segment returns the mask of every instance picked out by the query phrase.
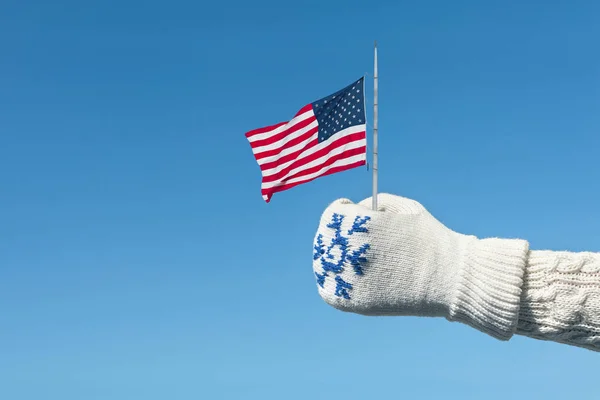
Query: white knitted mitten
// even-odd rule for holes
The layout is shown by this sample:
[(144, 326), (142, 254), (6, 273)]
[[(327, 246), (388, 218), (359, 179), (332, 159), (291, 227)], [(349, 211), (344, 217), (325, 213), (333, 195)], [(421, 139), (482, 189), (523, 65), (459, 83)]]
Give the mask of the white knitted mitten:
[(453, 232), (437, 220), (419, 203), (413, 200), (388, 194), (379, 194), (378, 199), (378, 211), (372, 211), (370, 197), (357, 205), (346, 199), (337, 200), (324, 211), (314, 240), (313, 267), (320, 296), (330, 305), (341, 310), (367, 315), (393, 315), (438, 316), (465, 323), (499, 339), (508, 340), (514, 333), (518, 319), (522, 281), (528, 253), (528, 242), (517, 239), (482, 239)]

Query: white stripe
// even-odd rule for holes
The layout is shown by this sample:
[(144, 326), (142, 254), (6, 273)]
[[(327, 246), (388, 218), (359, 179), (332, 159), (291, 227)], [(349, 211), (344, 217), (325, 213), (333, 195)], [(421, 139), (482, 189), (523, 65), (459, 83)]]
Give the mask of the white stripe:
[(296, 138), (306, 133), (310, 130), (318, 127), (318, 122), (316, 119), (308, 125), (282, 138), (276, 142), (266, 145), (252, 148), (253, 154), (258, 154), (267, 151), (279, 149), (285, 147), (287, 143)]
[[(299, 166), (291, 170), (285, 175), (277, 179), (280, 181), (285, 179), (289, 176), (292, 176), (301, 171), (305, 169), (308, 169), (323, 163), (329, 158), (333, 157), (346, 151), (366, 146), (366, 138), (347, 143), (343, 146), (333, 149), (328, 153), (308, 163)], [(263, 177), (267, 178), (270, 176), (275, 175), (288, 166), (292, 163), (298, 161), (298, 159), (290, 161), (284, 165), (268, 170), (264, 171)]]
[(313, 113), (312, 107), (310, 110), (303, 113), (295, 117), (287, 123), (276, 128), (270, 131), (269, 131), (254, 135), (248, 138), (250, 143), (260, 140), (268, 138), (282, 132), (287, 129), (298, 123), (314, 116), (314, 111)]
[(275, 187), (298, 182), (309, 180), (317, 177), (328, 171), (333, 168), (350, 164), (360, 161), (366, 160), (366, 153), (361, 154), (345, 158), (336, 161), (332, 164), (322, 168), (318, 171), (311, 174), (301, 176), (288, 180), (284, 182), (279, 181), (266, 183), (261, 186), (261, 189), (269, 189)]
[[(338, 132), (330, 137), (329, 139), (307, 149), (298, 155), (297, 159), (302, 158), (322, 149), (327, 146), (332, 142), (350, 134), (366, 131), (366, 125), (364, 124), (350, 127)], [(261, 159), (257, 160), (258, 164), (262, 165), (269, 162), (275, 161), (285, 156), (303, 148), (312, 141), (318, 138), (318, 132), (315, 132), (310, 138), (292, 147), (284, 149), (281, 153)], [(289, 162), (285, 164), (289, 166)]]
[(269, 162), (275, 161), (287, 155), (306, 147), (311, 141), (318, 139), (318, 130), (308, 138), (303, 141), (293, 146), (284, 149), (278, 154), (261, 159), (257, 159), (258, 165), (262, 165)]

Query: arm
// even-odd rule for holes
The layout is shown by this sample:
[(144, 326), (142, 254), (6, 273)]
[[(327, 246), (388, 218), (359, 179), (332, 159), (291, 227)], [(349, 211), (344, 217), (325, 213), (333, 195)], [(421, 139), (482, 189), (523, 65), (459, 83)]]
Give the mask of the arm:
[(454, 232), (437, 220), (417, 201), (382, 193), (378, 197), (379, 208), (376, 212), (370, 208), (370, 198), (356, 204), (346, 199), (337, 200), (324, 211), (315, 238), (313, 252), (313, 268), (319, 293), (325, 302), (342, 311), (374, 316), (392, 315), (401, 316), (444, 317), (449, 320), (463, 323), (500, 340), (508, 340), (516, 334), (578, 346), (600, 352), (600, 253), (576, 253), (529, 250), (529, 242), (519, 239), (479, 238)]
[(548, 340), (583, 347), (600, 352), (600, 253), (580, 252), (582, 253), (545, 251), (530, 251), (524, 275), (519, 316), (516, 333), (543, 340)]

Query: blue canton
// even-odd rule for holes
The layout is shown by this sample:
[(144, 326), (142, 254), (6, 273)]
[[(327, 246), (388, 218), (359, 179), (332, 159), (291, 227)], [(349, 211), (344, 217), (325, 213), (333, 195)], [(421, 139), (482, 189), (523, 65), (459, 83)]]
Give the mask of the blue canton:
[(367, 233), (368, 231), (365, 225), (371, 217), (356, 217), (351, 228), (343, 236), (342, 225), (345, 216), (335, 213), (326, 228), (335, 230), (335, 235), (327, 246), (323, 241), (323, 235), (319, 234), (316, 238), (314, 246), (313, 261), (319, 260), (323, 271), (322, 273), (315, 272), (317, 283), (319, 286), (324, 287), (325, 281), (330, 273), (334, 274), (336, 284), (335, 295), (346, 299), (350, 299), (349, 290), (352, 290), (352, 284), (343, 280), (340, 275), (344, 270), (344, 266), (351, 266), (355, 275), (364, 275), (363, 266), (367, 261), (365, 255), (366, 251), (370, 248), (369, 244), (364, 243), (355, 250), (350, 249), (349, 241), (350, 237), (356, 233)]
[(364, 78), (361, 78), (345, 88), (329, 96), (323, 98), (312, 103), (313, 111), (318, 123), (318, 137), (319, 143), (327, 140), (336, 133), (344, 129), (357, 125), (366, 124), (366, 115), (364, 101)]

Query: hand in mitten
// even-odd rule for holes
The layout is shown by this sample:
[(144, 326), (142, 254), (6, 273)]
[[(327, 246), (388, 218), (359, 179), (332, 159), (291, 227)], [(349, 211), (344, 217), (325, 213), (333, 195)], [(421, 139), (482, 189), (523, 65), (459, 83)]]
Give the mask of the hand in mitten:
[(525, 240), (492, 238), (482, 239), (452, 231), (436, 219), (418, 202), (405, 198), (381, 193), (378, 197), (378, 211), (372, 210), (370, 197), (357, 204), (345, 199), (336, 200), (323, 212), (314, 242), (313, 267), (320, 296), (330, 305), (340, 310), (367, 315), (393, 315), (438, 316), (468, 324), (499, 339), (508, 340), (515, 331), (518, 318), (522, 281), (528, 253), (528, 244)]

